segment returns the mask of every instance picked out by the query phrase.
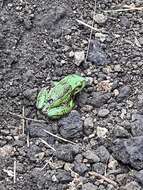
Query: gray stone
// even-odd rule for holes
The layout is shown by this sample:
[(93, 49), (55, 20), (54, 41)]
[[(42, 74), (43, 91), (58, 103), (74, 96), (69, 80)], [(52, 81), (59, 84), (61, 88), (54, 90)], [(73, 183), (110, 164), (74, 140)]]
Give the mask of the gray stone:
[(28, 70), (24, 73), (23, 74), (23, 78), (24, 82), (28, 82), (26, 81), (31, 80), (34, 78), (34, 71), (32, 70)]
[(49, 165), (52, 170), (57, 169), (59, 169), (63, 168), (65, 163), (62, 161), (57, 161), (55, 162), (49, 162)]
[(89, 182), (87, 183), (82, 186), (82, 190), (98, 190), (98, 187)]
[(97, 148), (96, 153), (99, 158), (100, 158), (101, 162), (106, 163), (107, 163), (110, 157), (110, 153), (108, 151), (104, 146), (101, 146)]
[(6, 186), (4, 184), (0, 184), (0, 190), (7, 190)]
[[(47, 134), (44, 130), (46, 130), (50, 132), (52, 132), (52, 126), (50, 125), (37, 123), (33, 122), (35, 123), (31, 123), (28, 127), (26, 132), (28, 133), (28, 131), (31, 138), (43, 137), (47, 137), (47, 135), (49, 139), (50, 137), (51, 136)], [(53, 140), (53, 137), (52, 138)]]
[(106, 54), (101, 47), (101, 46), (98, 40), (92, 40), (90, 44), (90, 46), (88, 56), (88, 61), (92, 62), (94, 64), (99, 65), (103, 65), (108, 63), (109, 61), (107, 60), (107, 56)]
[(98, 190), (106, 190), (106, 187), (104, 185), (100, 184), (98, 188)]
[(25, 173), (25, 169), (23, 164), (18, 162), (16, 166), (16, 170), (17, 172), (22, 174)]
[(116, 177), (116, 181), (121, 185), (126, 183), (128, 177), (127, 174), (123, 173), (124, 174), (118, 174)]
[(87, 104), (88, 98), (89, 95), (87, 93), (83, 92), (81, 93), (77, 96), (77, 101), (79, 104), (79, 105), (83, 107), (84, 106)]
[(84, 122), (84, 126), (83, 130), (86, 136), (87, 134), (87, 136), (93, 133), (94, 129), (93, 118), (91, 117), (87, 117), (89, 118), (85, 118)]
[(33, 89), (26, 89), (23, 93), (24, 97), (25, 97), (30, 100), (33, 101), (35, 100), (37, 95), (37, 90), (39, 89), (35, 88)]
[(130, 135), (127, 130), (123, 127), (119, 126), (115, 126), (114, 130), (113, 128), (113, 133), (114, 137), (119, 138), (131, 137), (130, 136)]
[(91, 97), (92, 98), (88, 99), (88, 103), (91, 104), (97, 108), (99, 108), (105, 104), (106, 104), (109, 99), (111, 98), (111, 94), (109, 93), (95, 92), (94, 91), (91, 95)]
[(36, 24), (41, 27), (45, 27), (48, 30), (52, 29), (52, 28), (64, 19), (64, 18), (67, 14), (66, 8), (68, 7), (65, 7), (61, 5), (62, 6), (53, 5), (47, 12), (46, 14), (42, 15), (38, 15), (37, 19)]
[(76, 162), (74, 164), (74, 171), (79, 174), (81, 175), (85, 175), (83, 174), (89, 170), (89, 169), (84, 163), (80, 163)]
[(138, 104), (139, 106), (143, 106), (143, 94), (139, 94), (141, 95), (138, 95)]
[(100, 159), (96, 154), (95, 152), (91, 150), (87, 150), (83, 155), (88, 161), (90, 163), (96, 163), (100, 161)]
[(139, 40), (140, 45), (143, 46), (143, 37), (140, 37)]
[(138, 103), (137, 104), (139, 112), (141, 112), (143, 115), (143, 93), (139, 95), (138, 98)]
[(7, 136), (10, 132), (8, 131), (10, 130), (4, 129), (2, 130), (1, 131), (1, 135)]
[(138, 116), (136, 116), (136, 119), (133, 123), (132, 121), (131, 127), (131, 131), (133, 136), (143, 136), (143, 115), (138, 114)]
[(141, 171), (137, 172), (135, 176), (138, 182), (143, 186), (143, 170), (139, 170)]
[(68, 116), (62, 119), (58, 122), (60, 134), (62, 135), (62, 137), (69, 139), (78, 138), (82, 136), (83, 132), (82, 133), (83, 126), (83, 122), (82, 122), (80, 114), (76, 111), (72, 111)]
[(108, 184), (107, 187), (108, 190), (115, 190), (115, 188), (112, 184)]
[(13, 146), (9, 145), (4, 145), (6, 146), (0, 147), (0, 158), (3, 157), (12, 156), (13, 155), (15, 150)]
[(74, 159), (75, 162), (82, 162), (83, 161), (83, 157), (82, 154), (77, 154)]
[(97, 163), (93, 164), (92, 169), (94, 171), (102, 175), (104, 175), (105, 169), (106, 169), (106, 165), (100, 162), (101, 163)]
[(75, 64), (78, 66), (84, 61), (85, 55), (84, 51), (77, 51), (79, 52), (75, 52), (74, 57), (75, 55)]
[(74, 157), (76, 154), (74, 150), (72, 145), (68, 144), (67, 145), (63, 145), (56, 149), (57, 151), (56, 152), (56, 156), (57, 158), (62, 160), (65, 161), (69, 162), (73, 162), (74, 158)]
[(121, 187), (122, 190), (141, 190), (141, 188), (137, 182), (133, 181), (131, 182), (126, 184), (123, 188)]
[(100, 138), (106, 138), (107, 134), (108, 134), (108, 130), (104, 127), (97, 127), (96, 132), (97, 136)]
[(84, 122), (84, 126), (89, 127), (93, 127), (93, 118), (91, 117), (87, 117), (89, 118), (85, 118)]
[(101, 14), (96, 14), (94, 17), (95, 22), (99, 24), (104, 24), (107, 20), (107, 15)]
[(64, 184), (68, 183), (72, 181), (72, 178), (70, 172), (60, 169), (58, 169), (55, 175), (55, 176), (59, 182)]
[(130, 92), (130, 87), (129, 86), (125, 86), (121, 88), (119, 94), (117, 98), (118, 101), (120, 102), (127, 98), (129, 96)]
[(31, 146), (26, 150), (26, 148), (23, 149), (25, 150), (23, 150), (26, 155), (30, 160), (31, 162), (36, 161), (39, 159), (35, 156), (42, 151), (40, 150), (39, 146), (35, 145), (33, 145)]
[(128, 27), (130, 26), (130, 22), (128, 18), (126, 16), (122, 16), (121, 15), (120, 20), (122, 26), (127, 28)]
[(143, 136), (138, 136), (140, 137), (135, 137), (128, 139), (118, 139), (114, 141), (111, 148), (113, 152), (113, 156), (118, 160), (124, 163), (125, 164), (129, 164), (134, 168), (138, 170), (143, 169)]
[(121, 71), (121, 66), (118, 64), (114, 66), (114, 71), (119, 72)]
[(29, 18), (25, 18), (24, 20), (24, 24), (26, 29), (29, 30), (32, 28), (32, 23), (30, 19)]
[(101, 117), (105, 117), (109, 114), (109, 110), (107, 109), (100, 109), (98, 113), (98, 116)]

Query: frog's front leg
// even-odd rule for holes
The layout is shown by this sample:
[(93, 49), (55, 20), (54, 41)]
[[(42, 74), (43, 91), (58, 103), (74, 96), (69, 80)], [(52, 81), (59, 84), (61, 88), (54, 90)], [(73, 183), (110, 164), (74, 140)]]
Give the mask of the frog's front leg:
[(38, 95), (37, 97), (36, 106), (38, 109), (42, 109), (45, 105), (48, 99), (48, 93), (49, 93), (47, 89), (45, 88), (41, 89), (41, 90)]
[(68, 113), (72, 110), (75, 105), (74, 101), (73, 100), (69, 100), (71, 101), (66, 104), (62, 104), (64, 105), (55, 108), (51, 108), (51, 109), (46, 111), (46, 115), (47, 114), (49, 118), (53, 119), (57, 119)]

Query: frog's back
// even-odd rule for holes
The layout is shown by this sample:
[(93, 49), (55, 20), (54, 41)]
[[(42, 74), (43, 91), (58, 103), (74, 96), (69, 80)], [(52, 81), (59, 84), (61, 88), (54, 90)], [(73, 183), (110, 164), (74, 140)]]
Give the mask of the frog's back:
[(71, 88), (70, 84), (69, 86), (65, 81), (61, 81), (57, 83), (56, 86), (51, 89), (49, 93), (49, 98), (52, 97), (56, 100), (57, 99), (58, 99), (62, 98), (65, 94), (65, 92), (69, 91)]
[(70, 86), (74, 89), (75, 88), (80, 84), (81, 84), (85, 83), (85, 79), (84, 78), (80, 76), (75, 74), (72, 74), (65, 77), (65, 78), (60, 81), (65, 81), (70, 85), (72, 85)]
[(56, 84), (56, 86), (51, 89), (49, 93), (49, 99), (52, 98), (56, 101), (56, 100), (60, 99), (64, 98), (63, 97), (68, 99), (70, 95), (76, 94), (75, 91), (75, 89), (80, 89), (77, 92), (84, 87), (85, 83), (85, 79), (84, 78), (80, 76), (75, 74), (70, 74), (72, 75), (69, 75), (65, 77)]

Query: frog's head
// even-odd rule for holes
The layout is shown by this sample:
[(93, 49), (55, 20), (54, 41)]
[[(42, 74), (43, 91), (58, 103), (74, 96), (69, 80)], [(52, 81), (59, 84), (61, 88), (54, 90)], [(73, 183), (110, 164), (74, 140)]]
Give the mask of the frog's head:
[(82, 87), (83, 89), (86, 83), (85, 78), (82, 77), (78, 75), (74, 74), (69, 76), (68, 75), (68, 79), (70, 84), (72, 88), (72, 94), (74, 95), (81, 91), (82, 89)]
[(36, 106), (38, 109), (42, 109), (46, 106), (48, 108), (50, 108), (50, 105), (51, 107), (54, 101), (54, 97), (49, 97), (49, 94), (47, 90), (46, 89), (42, 89), (39, 93), (37, 99)]

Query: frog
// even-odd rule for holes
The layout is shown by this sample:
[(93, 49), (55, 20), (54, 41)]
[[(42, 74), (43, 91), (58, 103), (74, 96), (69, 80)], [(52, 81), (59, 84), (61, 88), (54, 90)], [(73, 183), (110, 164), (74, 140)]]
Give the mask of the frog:
[(48, 118), (54, 119), (58, 119), (67, 114), (71, 112), (71, 111), (75, 106), (75, 95), (81, 91), (85, 87), (86, 83), (86, 82), (85, 78), (79, 75), (75, 74), (71, 74), (67, 76), (66, 76), (58, 82), (55, 83), (54, 87), (49, 90), (46, 87), (40, 90), (40, 91), (38, 94), (36, 104), (37, 109), (41, 110), (44, 115), (48, 116)]

